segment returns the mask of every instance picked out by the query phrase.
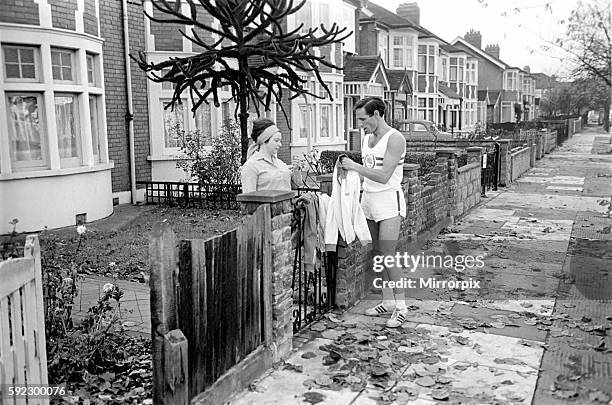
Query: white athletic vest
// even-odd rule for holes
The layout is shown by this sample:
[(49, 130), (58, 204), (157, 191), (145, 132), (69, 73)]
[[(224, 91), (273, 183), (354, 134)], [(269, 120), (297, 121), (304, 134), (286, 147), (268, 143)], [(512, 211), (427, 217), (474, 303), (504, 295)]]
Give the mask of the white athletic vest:
[[(373, 148), (369, 148), (369, 141), (371, 134), (365, 135), (362, 147), (362, 160), (364, 167), (371, 168), (382, 170), (384, 156), (387, 148), (388, 140), (391, 134), (399, 131), (392, 129), (385, 134)], [(379, 192), (389, 190), (400, 190), (403, 176), (403, 165), (405, 156), (405, 152), (401, 157), (391, 177), (387, 183), (379, 183), (369, 179), (364, 175), (363, 190), (367, 192)]]

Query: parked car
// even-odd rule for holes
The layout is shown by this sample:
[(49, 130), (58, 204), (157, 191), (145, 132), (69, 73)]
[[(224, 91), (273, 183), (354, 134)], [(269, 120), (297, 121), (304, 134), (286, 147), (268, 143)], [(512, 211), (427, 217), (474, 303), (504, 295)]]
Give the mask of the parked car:
[(445, 132), (439, 130), (434, 122), (423, 120), (405, 120), (399, 122), (400, 130), (406, 139), (413, 139), (418, 138), (418, 139), (441, 140), (449, 140), (453, 138), (452, 134)]

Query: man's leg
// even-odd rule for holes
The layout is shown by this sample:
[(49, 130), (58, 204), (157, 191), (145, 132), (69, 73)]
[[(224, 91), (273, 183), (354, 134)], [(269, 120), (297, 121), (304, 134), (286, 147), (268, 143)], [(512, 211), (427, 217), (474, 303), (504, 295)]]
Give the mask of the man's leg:
[[(379, 222), (378, 237), (379, 235), (379, 246), (382, 255), (395, 257), (398, 250), (396, 250), (398, 241), (401, 222), (401, 216), (396, 216), (396, 217), (384, 220)], [(403, 273), (401, 267), (393, 266), (385, 269), (388, 279), (393, 281), (397, 281), (401, 280)], [(394, 297), (396, 302), (396, 306), (402, 308), (406, 307), (405, 300), (405, 289), (401, 288), (394, 288)]]
[[(372, 255), (384, 255), (381, 249), (379, 234), (379, 223), (368, 219), (367, 222), (371, 237), (372, 237)], [(393, 289), (386, 287), (382, 288), (382, 303), (387, 309), (392, 310), (395, 306), (395, 300), (394, 296)], [(379, 275), (385, 281), (389, 281), (389, 277), (388, 273), (385, 268)]]

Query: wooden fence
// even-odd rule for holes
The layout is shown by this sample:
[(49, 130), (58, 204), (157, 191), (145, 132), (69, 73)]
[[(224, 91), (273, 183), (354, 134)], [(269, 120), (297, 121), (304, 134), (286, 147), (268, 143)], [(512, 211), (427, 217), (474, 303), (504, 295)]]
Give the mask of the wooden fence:
[(153, 339), (153, 398), (155, 404), (218, 403), (224, 403), (223, 392), (231, 392), (250, 382), (256, 372), (264, 372), (263, 363), (271, 365), (271, 355), (267, 350), (272, 338), (271, 280), (271, 226), (269, 205), (262, 205), (237, 228), (222, 235), (206, 240), (183, 240), (178, 243), (178, 258), (176, 237), (167, 223), (156, 226), (152, 233), (150, 242), (152, 335)]
[[(0, 262), (0, 404), (7, 400), (6, 393), (1, 391), (9, 386), (26, 386), (43, 385), (48, 383), (44, 316), (43, 303), (40, 248), (37, 236), (28, 236), (24, 248), (24, 257)], [(21, 398), (16, 401), (17, 404), (49, 404), (48, 399), (32, 398)], [(14, 403), (12, 398), (7, 403)]]

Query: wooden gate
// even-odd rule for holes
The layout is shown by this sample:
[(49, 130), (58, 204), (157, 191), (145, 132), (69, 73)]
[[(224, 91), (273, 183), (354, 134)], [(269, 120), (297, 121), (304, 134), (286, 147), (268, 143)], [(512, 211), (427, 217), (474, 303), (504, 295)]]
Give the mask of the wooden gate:
[[(24, 257), (0, 262), (0, 404), (7, 400), (7, 393), (1, 391), (11, 386), (27, 386), (44, 385), (48, 383), (44, 316), (43, 303), (40, 247), (37, 236), (28, 236), (24, 248)], [(48, 399), (32, 398), (20, 398), (15, 403), (42, 404), (49, 404)], [(12, 397), (7, 403), (13, 403)]]
[(174, 234), (167, 223), (154, 228), (150, 242), (151, 288), (151, 302), (154, 374), (153, 379), (153, 395), (155, 403), (185, 404), (192, 400), (197, 403), (222, 403), (226, 392), (231, 393), (249, 383), (257, 372), (263, 373), (272, 360), (267, 346), (271, 341), (272, 322), (271, 297), (271, 218), (269, 205), (262, 205), (237, 228), (222, 235), (206, 240), (183, 240), (177, 243)]

